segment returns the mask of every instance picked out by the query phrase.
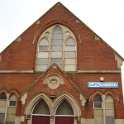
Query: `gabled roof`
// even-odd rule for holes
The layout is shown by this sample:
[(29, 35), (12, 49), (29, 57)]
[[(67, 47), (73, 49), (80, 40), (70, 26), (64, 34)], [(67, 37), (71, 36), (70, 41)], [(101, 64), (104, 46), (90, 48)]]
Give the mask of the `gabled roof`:
[[(47, 26), (44, 29), (44, 25), (43, 22), (44, 22), (44, 19), (46, 21), (46, 19), (48, 17), (50, 18), (50, 17), (53, 17), (54, 16), (54, 14), (57, 15), (58, 17), (56, 17), (57, 21), (59, 22), (59, 18), (61, 18), (61, 21), (62, 19), (65, 20), (65, 18), (63, 18), (62, 14), (60, 13), (63, 12), (65, 15), (71, 16), (73, 18), (73, 20), (75, 20), (77, 24), (78, 23), (81, 27), (84, 28), (88, 30), (88, 32), (89, 32), (95, 36), (97, 36), (100, 39), (100, 41), (102, 41), (105, 46), (107, 46), (112, 49), (113, 53), (115, 53), (121, 59), (121, 61), (124, 60), (116, 51), (107, 44), (103, 39), (101, 38), (92, 30), (71, 12), (62, 4), (60, 2), (56, 3), (53, 7), (46, 12), (45, 14), (40, 17), (39, 19), (36, 20), (27, 30), (24, 31), (24, 32), (19, 36), (1, 53), (1, 56), (2, 54), (6, 53), (8, 56), (11, 56), (8, 53), (10, 53), (10, 50), (12, 52), (15, 54), (14, 52), (16, 51), (13, 52), (13, 50), (12, 49), (14, 49), (15, 50), (16, 47), (16, 50), (17, 50), (16, 52), (20, 52), (17, 50), (17, 46), (19, 49), (22, 48), (22, 46), (21, 45), (24, 43), (26, 43), (26, 45), (25, 46), (27, 45), (28, 46), (29, 44), (28, 42), (32, 42), (32, 44), (35, 44), (35, 41), (37, 42), (38, 39), (42, 32), (42, 30), (45, 30), (45, 29)], [(49, 24), (50, 22), (48, 21), (48, 28), (49, 26), (57, 22), (54, 19), (52, 20), (53, 22), (51, 24)], [(0, 68), (1, 68), (1, 66), (3, 66), (3, 65), (7, 67), (8, 66), (9, 66), (8, 63), (7, 63), (7, 66), (6, 66), (6, 63), (3, 63), (2, 65), (0, 65)], [(74, 25), (69, 22), (71, 24), (72, 27)], [(23, 49), (25, 49), (25, 47), (23, 46)], [(9, 60), (7, 59), (7, 62), (9, 62)], [(25, 36), (28, 35), (28, 38)], [(32, 68), (32, 65), (29, 67)], [(40, 25), (38, 25), (38, 23), (40, 23)], [(29, 62), (27, 62), (27, 66)], [(37, 24), (38, 26), (35, 25)], [(55, 14), (57, 12), (57, 14)], [(69, 28), (71, 28), (70, 26)], [(42, 28), (42, 30), (40, 28)], [(15, 59), (15, 61), (17, 60)], [(20, 66), (19, 68), (21, 68)], [(19, 41), (22, 40), (22, 41)], [(18, 41), (18, 42), (15, 42)], [(30, 48), (33, 49), (33, 48)], [(32, 34), (30, 35), (30, 34)], [(20, 43), (18, 44), (18, 43)], [(27, 54), (29, 54), (27, 53)], [(10, 63), (12, 63), (10, 62)], [(67, 18), (66, 18), (67, 19)], [(69, 20), (70, 21), (70, 20)], [(55, 22), (54, 22), (55, 21)], [(62, 21), (61, 22), (62, 22)], [(47, 24), (47, 23), (46, 23)], [(38, 26), (39, 26), (39, 27)], [(41, 26), (41, 27), (40, 26)], [(27, 39), (26, 39), (27, 38)], [(31, 38), (32, 38), (32, 39)], [(22, 42), (23, 41), (23, 42)], [(20, 45), (21, 44), (21, 45)], [(20, 46), (19, 46), (20, 45)], [(21, 46), (21, 47), (20, 47)], [(31, 46), (32, 47), (32, 46)], [(12, 51), (11, 50), (12, 50)], [(35, 50), (34, 50), (35, 51)], [(29, 52), (30, 53), (30, 52)], [(35, 53), (35, 52), (34, 52)], [(14, 55), (13, 55), (14, 56)], [(31, 59), (32, 60), (32, 59)], [(21, 65), (21, 64), (20, 64)], [(26, 69), (27, 69), (27, 68)]]
[[(19, 39), (17, 38), (20, 38), (23, 34), (25, 32), (31, 27), (32, 27), (32, 25), (33, 25), (37, 22), (39, 21), (37, 20), (39, 20), (45, 16), (52, 10), (57, 8), (57, 6), (60, 6), (73, 15), (80, 23), (84, 25), (92, 32), (99, 38), (104, 42), (110, 47), (111, 47), (114, 52), (124, 61), (124, 59), (121, 55), (120, 57), (120, 54), (116, 51), (109, 45), (99, 36), (90, 28), (83, 22), (77, 17), (68, 9), (62, 4), (62, 3), (58, 2), (52, 7), (44, 14), (31, 25), (30, 27), (23, 32), (21, 32), (23, 33), (19, 35), (8, 47), (3, 50), (3, 52), (15, 41)], [(1, 54), (2, 54), (2, 53), (1, 52)]]

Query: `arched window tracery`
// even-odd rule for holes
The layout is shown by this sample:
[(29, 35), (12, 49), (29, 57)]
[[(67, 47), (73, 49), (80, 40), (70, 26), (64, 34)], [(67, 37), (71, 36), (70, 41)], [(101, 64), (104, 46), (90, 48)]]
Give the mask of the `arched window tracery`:
[(57, 115), (74, 115), (72, 108), (69, 103), (65, 100), (63, 100), (57, 109), (56, 114)]
[[(40, 40), (38, 41), (37, 54), (36, 67), (36, 71), (44, 71), (48, 69), (50, 65), (54, 64), (54, 63), (58, 65), (60, 68), (61, 69), (65, 71), (76, 71), (76, 57), (77, 53), (76, 48), (75, 38), (73, 34), (68, 28), (58, 24), (47, 29), (41, 36)], [(46, 32), (45, 34), (46, 31), (49, 35), (46, 36)], [(68, 32), (68, 35), (66, 35), (66, 32)]]

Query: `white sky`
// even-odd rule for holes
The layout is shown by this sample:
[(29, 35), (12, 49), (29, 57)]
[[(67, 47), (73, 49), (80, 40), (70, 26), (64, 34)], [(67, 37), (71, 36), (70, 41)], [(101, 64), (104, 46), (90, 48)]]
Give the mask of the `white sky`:
[[(0, 52), (4, 49), (25, 30), (35, 21), (53, 6), (55, 3), (60, 2), (62, 3), (72, 12), (81, 20), (86, 24), (94, 31), (112, 47), (124, 58), (124, 34), (123, 36), (124, 30), (124, 0), (58, 0), (9, 0), (0, 0)], [(123, 72), (122, 77), (124, 78), (124, 67), (122, 68)], [(124, 79), (123, 80), (124, 83)]]

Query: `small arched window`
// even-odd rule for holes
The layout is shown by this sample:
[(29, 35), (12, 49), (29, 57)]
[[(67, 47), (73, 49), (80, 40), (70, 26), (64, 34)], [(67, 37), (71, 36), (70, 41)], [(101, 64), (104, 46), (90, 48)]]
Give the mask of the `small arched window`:
[(15, 95), (14, 94), (10, 96), (9, 101), (9, 106), (12, 107), (16, 107), (16, 103), (17, 99)]
[(102, 108), (102, 97), (100, 95), (96, 95), (94, 98), (94, 108)]
[(106, 124), (114, 124), (114, 102), (112, 97), (110, 96), (106, 96), (105, 101), (105, 116)]
[(9, 100), (9, 105), (7, 111), (6, 119), (6, 123), (15, 123), (16, 111), (16, 105), (17, 99), (15, 95), (13, 94), (11, 94), (8, 100)]
[(7, 98), (5, 93), (3, 91), (0, 95), (0, 100), (6, 100)]
[(103, 105), (102, 107), (103, 103), (102, 98), (100, 95), (96, 95), (94, 98), (93, 102), (94, 106), (94, 118), (95, 124), (103, 124), (104, 122), (104, 118), (103, 113), (104, 115), (103, 110)]

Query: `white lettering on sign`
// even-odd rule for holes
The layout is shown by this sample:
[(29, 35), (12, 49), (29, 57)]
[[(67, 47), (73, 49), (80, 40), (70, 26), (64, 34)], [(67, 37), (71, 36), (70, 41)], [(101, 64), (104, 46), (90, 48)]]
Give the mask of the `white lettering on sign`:
[(118, 88), (118, 82), (88, 82), (88, 88)]

